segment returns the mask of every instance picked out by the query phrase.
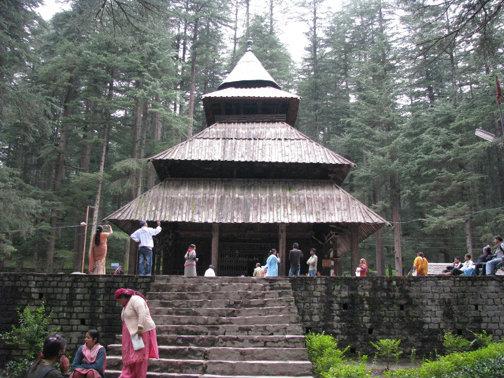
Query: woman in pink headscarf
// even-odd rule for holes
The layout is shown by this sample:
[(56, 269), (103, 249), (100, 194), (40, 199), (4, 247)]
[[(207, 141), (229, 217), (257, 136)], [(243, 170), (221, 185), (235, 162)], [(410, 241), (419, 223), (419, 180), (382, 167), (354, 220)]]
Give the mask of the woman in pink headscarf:
[(99, 344), (99, 335), (97, 330), (92, 329), (86, 332), (84, 345), (81, 345), (78, 349), (74, 357), (72, 364), (74, 371), (71, 376), (71, 378), (103, 378), (106, 366), (106, 355), (105, 348)]
[[(144, 296), (140, 293), (131, 289), (121, 288), (115, 291), (115, 300), (123, 306), (121, 315), (122, 323), (122, 361), (123, 365), (120, 378), (145, 378), (147, 374), (148, 362), (148, 358), (159, 358), (159, 354), (157, 342), (156, 326), (150, 315), (150, 311), (148, 307)], [(136, 350), (133, 345), (133, 338), (137, 339), (139, 337), (142, 341), (144, 346)]]

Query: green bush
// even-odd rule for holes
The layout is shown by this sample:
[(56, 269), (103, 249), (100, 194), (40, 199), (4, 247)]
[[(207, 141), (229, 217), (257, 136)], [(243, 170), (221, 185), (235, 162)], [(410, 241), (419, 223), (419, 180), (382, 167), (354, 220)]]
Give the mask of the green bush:
[(310, 333), (306, 337), (306, 341), (309, 358), (313, 364), (316, 375), (323, 378), (351, 378), (370, 377), (370, 373), (366, 369), (364, 361), (367, 357), (363, 358), (359, 364), (353, 364), (346, 361), (345, 356), (349, 348), (339, 349), (336, 339), (332, 335)]
[[(497, 343), (493, 343), (484, 348), (479, 349), (475, 351), (453, 353), (442, 357), (438, 360), (424, 362), (419, 368), (409, 369), (402, 369), (384, 372), (386, 377), (403, 378), (444, 378), (448, 377), (457, 378), (490, 377), (495, 378), (504, 376), (502, 369), (502, 362), (504, 354), (504, 341)], [(495, 373), (483, 375), (477, 375), (482, 371), (496, 372)]]
[(18, 310), (19, 325), (14, 325), (10, 331), (0, 334), (0, 338), (9, 346), (14, 348), (21, 352), (21, 355), (7, 364), (6, 369), (7, 376), (14, 378), (20, 377), (24, 377), (28, 368), (38, 354), (42, 349), (43, 343), (49, 332), (49, 325), (52, 319), (51, 313), (47, 313), (44, 303), (37, 307), (25, 307), (22, 312)]
[(401, 341), (398, 339), (381, 339), (376, 342), (377, 343), (371, 342), (372, 347), (376, 350), (375, 357), (379, 358), (385, 361), (387, 365), (386, 364), (387, 371), (390, 367), (390, 363), (398, 361), (402, 352), (400, 349), (400, 345)]
[(470, 332), (474, 335), (475, 339), (471, 342), (471, 346), (475, 348), (480, 348), (485, 347), (491, 344), (493, 340), (493, 337), (484, 330), (480, 332)]
[(466, 339), (461, 336), (455, 335), (449, 331), (444, 333), (443, 340), (443, 346), (445, 350), (446, 354), (449, 354), (457, 352), (463, 352), (471, 350), (471, 341)]

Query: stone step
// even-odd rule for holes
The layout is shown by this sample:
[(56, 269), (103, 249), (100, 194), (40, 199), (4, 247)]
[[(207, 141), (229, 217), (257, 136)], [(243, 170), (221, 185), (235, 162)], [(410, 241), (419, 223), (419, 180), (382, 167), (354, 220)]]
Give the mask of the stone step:
[(263, 278), (247, 277), (233, 277), (229, 276), (207, 277), (197, 276), (199, 277), (186, 277), (175, 275), (161, 275), (155, 276), (154, 283), (165, 283), (178, 284), (176, 283), (191, 284), (217, 283), (221, 284), (230, 283), (248, 283), (271, 284), (279, 284), (287, 282), (288, 283), (290, 282), (288, 277)]
[(158, 315), (154, 318), (157, 326), (168, 325), (246, 325), (253, 325), (266, 324), (266, 325), (279, 323), (286, 324), (299, 322), (298, 314), (294, 315), (258, 315), (248, 316), (226, 317), (204, 316), (189, 316), (185, 315), (181, 316), (169, 315)]
[[(182, 346), (159, 346), (159, 353), (161, 358), (170, 359), (210, 360), (240, 361), (261, 360), (267, 361), (300, 360), (307, 360), (308, 356), (305, 348), (272, 348), (268, 347), (252, 348), (220, 347), (204, 347)], [(108, 346), (107, 351), (108, 356), (121, 356), (121, 344), (113, 344)]]
[[(244, 347), (265, 347), (288, 348), (305, 348), (305, 337), (301, 335), (264, 335), (260, 336), (256, 335), (187, 335), (165, 334), (158, 334), (157, 340), (159, 345), (180, 346), (213, 347), (233, 347), (237, 348)], [(121, 343), (121, 335), (116, 335), (117, 343)]]
[(284, 306), (277, 306), (275, 307), (265, 307), (243, 308), (197, 308), (187, 308), (155, 307), (150, 309), (151, 315), (157, 320), (159, 316), (163, 315), (190, 316), (228, 316), (233, 317), (246, 315), (249, 316), (261, 315), (265, 316), (270, 315), (280, 315), (297, 314), (297, 309)]
[[(266, 372), (275, 375), (305, 376), (312, 374), (312, 367), (310, 362), (306, 361), (265, 361), (261, 360), (243, 361), (202, 360), (169, 359), (149, 359), (149, 372), (175, 372), (181, 374), (203, 374), (226, 375), (250, 375), (255, 376), (264, 375)], [(109, 356), (107, 359), (107, 366), (112, 370), (120, 370), (122, 364), (120, 356)]]
[(156, 326), (158, 334), (198, 335), (280, 335), (303, 334), (303, 328), (298, 324), (261, 324), (239, 325), (228, 324), (220, 325), (160, 325)]
[(288, 290), (292, 288), (291, 284), (287, 281), (282, 281), (277, 283), (273, 283), (261, 282), (263, 281), (229, 283), (223, 282), (207, 282), (195, 283), (189, 279), (184, 283), (174, 283), (158, 282), (156, 281), (151, 284), (151, 291), (163, 291), (167, 292), (176, 291), (202, 291), (206, 292), (210, 291), (214, 292), (219, 291), (219, 292), (242, 291), (259, 291), (282, 290)]
[[(148, 372), (146, 377), (149, 378), (294, 378), (293, 376), (288, 376), (284, 375), (278, 376), (267, 376), (261, 375), (262, 376), (253, 375), (255, 376), (245, 375), (228, 375), (198, 374), (186, 374), (170, 373)], [(118, 370), (110, 370), (105, 373), (105, 378), (118, 378), (122, 372)], [(299, 376), (295, 378), (314, 378), (312, 376)]]
[(273, 291), (241, 291), (223, 292), (219, 291), (215, 292), (205, 291), (189, 291), (167, 292), (154, 292), (152, 291), (147, 293), (147, 297), (151, 300), (197, 300), (201, 299), (210, 300), (218, 299), (237, 300), (241, 300), (246, 297), (248, 300), (259, 299), (293, 299), (293, 295), (292, 290), (275, 290)]
[(237, 308), (260, 307), (296, 306), (292, 297), (282, 298), (276, 299), (272, 298), (262, 299), (249, 299), (245, 298), (240, 300), (218, 299), (211, 300), (205, 299), (173, 300), (162, 300), (154, 298), (148, 298), (148, 304), (151, 309), (158, 307), (179, 308), (221, 308), (226, 307)]

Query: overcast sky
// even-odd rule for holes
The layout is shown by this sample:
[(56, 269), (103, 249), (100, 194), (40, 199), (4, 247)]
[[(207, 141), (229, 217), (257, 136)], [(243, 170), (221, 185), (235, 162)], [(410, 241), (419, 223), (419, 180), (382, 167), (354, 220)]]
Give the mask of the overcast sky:
[[(299, 64), (302, 58), (307, 41), (305, 34), (307, 30), (307, 24), (303, 20), (307, 15), (303, 16), (303, 11), (299, 8), (292, 5), (293, 0), (282, 0), (274, 13), (275, 15), (276, 29), (281, 40), (286, 46), (295, 62)], [(49, 20), (56, 12), (69, 8), (68, 2), (61, 0), (44, 0), (44, 3), (37, 10), (45, 20)], [(250, 0), (251, 14), (268, 14), (269, 1), (267, 0)], [(336, 9), (340, 7), (343, 0), (326, 0), (326, 4), (322, 10), (327, 11)]]

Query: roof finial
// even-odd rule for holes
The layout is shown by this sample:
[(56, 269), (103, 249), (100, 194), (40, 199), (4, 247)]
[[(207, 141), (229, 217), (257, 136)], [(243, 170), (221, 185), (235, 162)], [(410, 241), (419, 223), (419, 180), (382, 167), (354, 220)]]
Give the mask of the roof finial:
[(251, 51), (252, 49), (253, 42), (250, 38), (248, 41), (247, 39), (247, 46), (246, 51)]

